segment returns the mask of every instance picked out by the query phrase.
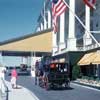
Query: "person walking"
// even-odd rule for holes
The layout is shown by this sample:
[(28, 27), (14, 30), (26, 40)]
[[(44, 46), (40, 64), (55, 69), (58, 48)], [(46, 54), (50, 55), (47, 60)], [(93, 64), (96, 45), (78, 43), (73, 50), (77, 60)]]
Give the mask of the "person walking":
[(0, 92), (4, 94), (6, 90), (4, 83), (5, 83), (5, 79), (6, 67), (2, 64), (0, 62)]
[(17, 88), (17, 84), (16, 83), (18, 75), (16, 69), (14, 68), (11, 72), (11, 82), (12, 88)]
[(36, 86), (38, 82), (39, 70), (39, 62), (40, 61), (36, 60), (35, 67), (35, 84)]
[(0, 62), (0, 79), (1, 77), (4, 81), (5, 79), (6, 67), (2, 64)]

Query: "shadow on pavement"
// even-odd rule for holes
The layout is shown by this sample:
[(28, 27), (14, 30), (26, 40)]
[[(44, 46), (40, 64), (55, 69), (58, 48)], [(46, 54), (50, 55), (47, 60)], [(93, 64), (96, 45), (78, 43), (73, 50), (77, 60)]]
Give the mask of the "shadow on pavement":
[(68, 90), (73, 90), (75, 88), (69, 87), (64, 88), (66, 87), (61, 87), (59, 88), (52, 88), (51, 90), (59, 91)]

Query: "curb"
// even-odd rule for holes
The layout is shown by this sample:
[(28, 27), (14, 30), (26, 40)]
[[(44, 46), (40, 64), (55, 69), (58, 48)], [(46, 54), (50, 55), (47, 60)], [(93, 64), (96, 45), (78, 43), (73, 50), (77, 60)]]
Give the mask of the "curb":
[(71, 82), (77, 84), (84, 86), (90, 87), (95, 89), (100, 90), (100, 87), (90, 85), (82, 83), (76, 82)]

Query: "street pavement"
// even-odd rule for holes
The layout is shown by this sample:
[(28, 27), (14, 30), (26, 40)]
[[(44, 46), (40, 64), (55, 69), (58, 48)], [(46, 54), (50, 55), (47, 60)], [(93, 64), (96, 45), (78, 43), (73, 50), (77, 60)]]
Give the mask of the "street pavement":
[[(32, 97), (36, 98), (34, 99), (33, 100), (100, 100), (100, 91), (95, 90), (93, 89), (82, 87), (82, 86), (71, 83), (71, 88), (67, 89), (56, 89), (48, 91), (47, 91), (43, 88), (39, 87), (38, 85), (34, 85), (34, 78), (30, 77), (32, 76), (28, 76), (24, 75), (26, 76), (20, 76), (19, 75), (17, 84), (23, 88), (21, 89), (12, 90), (14, 91), (12, 92), (15, 97), (12, 99), (12, 98), (11, 96), (9, 100), (28, 100), (32, 100), (31, 98)], [(21, 98), (18, 99), (18, 96), (21, 97), (23, 94), (24, 96), (25, 97)], [(6, 80), (9, 81), (10, 81), (10, 77), (7, 77)]]

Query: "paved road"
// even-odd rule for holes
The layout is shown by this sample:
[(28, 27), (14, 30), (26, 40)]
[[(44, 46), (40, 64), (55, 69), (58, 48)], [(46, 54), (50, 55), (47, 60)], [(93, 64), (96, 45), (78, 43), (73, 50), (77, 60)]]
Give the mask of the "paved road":
[[(34, 78), (33, 78), (29, 76), (19, 76), (18, 80), (18, 84), (24, 87), (25, 88), (26, 88), (30, 91), (34, 93), (39, 99), (40, 100), (100, 100), (100, 92), (98, 91), (93, 90), (89, 89), (73, 84), (71, 84), (71, 89), (63, 90), (62, 89), (58, 90), (60, 89), (47, 91), (46, 90), (38, 86), (34, 85)], [(9, 78), (6, 79), (9, 81)]]

